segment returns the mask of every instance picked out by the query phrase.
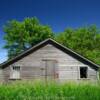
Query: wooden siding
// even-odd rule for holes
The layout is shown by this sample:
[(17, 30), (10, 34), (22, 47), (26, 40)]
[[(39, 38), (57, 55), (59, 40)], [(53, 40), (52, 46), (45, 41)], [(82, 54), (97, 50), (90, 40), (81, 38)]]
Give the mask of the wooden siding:
[[(87, 66), (75, 59), (69, 55), (56, 48), (52, 45), (49, 44), (45, 46), (31, 54), (25, 57), (11, 65), (11, 66), (13, 65), (20, 66), (21, 68), (21, 72), (20, 70), (21, 75), (21, 79), (29, 79), (44, 78), (44, 74), (43, 74), (44, 72), (40, 70), (43, 68), (44, 68), (43, 60), (45, 59), (50, 60), (55, 60), (57, 61), (57, 65), (58, 69), (57, 67), (58, 72), (57, 72), (59, 75), (59, 80), (75, 80), (80, 79), (79, 71), (79, 67), (82, 66)], [(89, 70), (88, 71), (88, 78), (92, 79), (96, 79), (97, 78), (96, 73), (97, 72), (93, 69), (91, 69), (88, 65)], [(3, 72), (4, 72), (4, 78), (6, 81), (9, 80), (10, 74), (10, 66), (8, 67), (6, 67)]]
[(3, 74), (3, 70), (1, 68), (0, 71), (0, 82), (3, 82), (4, 78)]
[(4, 81), (9, 81), (10, 77), (10, 73), (11, 71), (10, 67), (11, 66), (7, 67), (4, 69), (3, 69)]

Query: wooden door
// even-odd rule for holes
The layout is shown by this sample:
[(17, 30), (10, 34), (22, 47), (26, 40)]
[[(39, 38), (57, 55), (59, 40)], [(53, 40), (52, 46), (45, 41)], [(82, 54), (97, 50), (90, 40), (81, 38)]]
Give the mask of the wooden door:
[(43, 60), (44, 64), (44, 77), (46, 81), (50, 80), (54, 80), (58, 77), (56, 77), (58, 71), (57, 70), (57, 61), (55, 60)]

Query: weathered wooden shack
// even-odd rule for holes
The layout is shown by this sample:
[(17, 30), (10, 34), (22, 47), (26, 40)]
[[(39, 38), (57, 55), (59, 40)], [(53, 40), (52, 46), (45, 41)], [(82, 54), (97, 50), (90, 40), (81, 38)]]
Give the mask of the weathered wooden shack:
[(98, 68), (99, 70), (99, 65), (96, 64), (84, 57), (75, 52), (68, 48), (58, 43), (52, 39), (47, 39), (43, 41), (29, 49), (15, 57), (15, 58), (9, 60), (5, 62), (0, 65), (0, 80), (1, 82), (5, 81), (18, 80), (35, 80), (33, 79), (56, 80), (60, 81), (75, 80), (95, 80), (99, 79), (99, 73)]

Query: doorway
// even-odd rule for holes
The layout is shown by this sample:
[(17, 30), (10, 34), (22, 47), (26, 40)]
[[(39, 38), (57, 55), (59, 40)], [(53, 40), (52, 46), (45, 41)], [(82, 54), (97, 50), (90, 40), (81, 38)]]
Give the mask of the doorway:
[(58, 78), (58, 74), (57, 61), (55, 60), (49, 60), (45, 59), (47, 60), (42, 60), (44, 68), (42, 71), (42, 72), (44, 75), (45, 81), (52, 80), (54, 80)]

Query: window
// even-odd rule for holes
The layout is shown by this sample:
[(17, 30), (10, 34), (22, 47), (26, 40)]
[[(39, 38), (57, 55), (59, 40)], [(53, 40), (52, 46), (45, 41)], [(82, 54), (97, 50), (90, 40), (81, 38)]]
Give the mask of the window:
[(20, 79), (20, 66), (12, 66), (11, 73), (11, 74), (10, 78), (13, 79)]
[(87, 67), (80, 67), (80, 78), (87, 78)]

